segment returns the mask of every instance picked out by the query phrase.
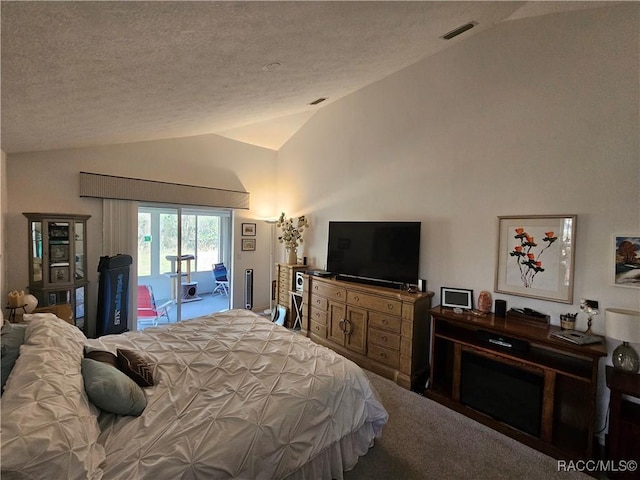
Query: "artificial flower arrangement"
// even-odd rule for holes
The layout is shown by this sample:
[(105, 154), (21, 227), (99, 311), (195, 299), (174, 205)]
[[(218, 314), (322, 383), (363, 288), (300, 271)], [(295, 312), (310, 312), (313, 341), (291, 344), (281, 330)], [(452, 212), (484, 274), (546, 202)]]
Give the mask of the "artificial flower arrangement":
[(305, 216), (299, 216), (295, 222), (293, 218), (287, 219), (284, 212), (282, 212), (276, 224), (282, 230), (282, 234), (278, 238), (279, 242), (284, 244), (287, 249), (295, 251), (299, 244), (303, 242), (302, 236), (304, 229), (309, 227), (309, 224)]

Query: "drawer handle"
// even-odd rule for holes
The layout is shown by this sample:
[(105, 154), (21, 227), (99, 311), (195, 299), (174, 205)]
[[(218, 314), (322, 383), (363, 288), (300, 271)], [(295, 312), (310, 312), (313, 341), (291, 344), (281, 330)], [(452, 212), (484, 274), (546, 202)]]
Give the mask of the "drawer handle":
[(314, 290), (318, 290), (318, 286), (316, 284), (314, 287)]
[(382, 322), (384, 325), (388, 325), (388, 323), (389, 323), (387, 319), (383, 319)]
[(359, 297), (357, 296), (355, 296), (354, 299), (355, 301), (359, 301)]
[(384, 335), (382, 335), (381, 338), (382, 341), (386, 343), (388, 340), (386, 336)]
[(316, 302), (317, 305), (320, 305), (321, 303), (320, 299), (317, 299)]
[(381, 352), (380, 355), (381, 358), (386, 358), (387, 356), (388, 355), (384, 352)]
[(341, 297), (341, 292), (336, 292), (336, 296), (339, 297)]
[(393, 310), (393, 308), (394, 308), (392, 304), (388, 304), (388, 308), (389, 310)]

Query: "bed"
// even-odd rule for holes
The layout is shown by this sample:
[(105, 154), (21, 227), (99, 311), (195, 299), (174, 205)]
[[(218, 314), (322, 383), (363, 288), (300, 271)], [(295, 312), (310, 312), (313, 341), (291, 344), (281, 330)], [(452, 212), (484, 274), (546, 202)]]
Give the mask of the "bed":
[[(79, 330), (50, 314), (25, 315), (28, 320), (18, 358), (6, 382), (2, 399), (2, 478), (143, 480), (148, 479), (341, 479), (344, 471), (352, 469), (380, 435), (388, 415), (361, 368), (330, 350), (246, 310), (233, 310), (169, 325), (88, 340)], [(118, 355), (118, 349), (136, 353), (147, 361), (154, 385), (143, 389), (146, 405), (140, 415), (119, 415), (99, 409), (84, 392), (86, 351), (106, 351)]]

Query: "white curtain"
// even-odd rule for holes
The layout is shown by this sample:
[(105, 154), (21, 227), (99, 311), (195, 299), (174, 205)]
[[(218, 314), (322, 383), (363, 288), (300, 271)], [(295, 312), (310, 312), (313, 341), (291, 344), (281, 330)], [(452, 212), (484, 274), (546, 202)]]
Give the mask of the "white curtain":
[(131, 330), (137, 330), (136, 314), (137, 308), (137, 234), (138, 212), (138, 202), (122, 200), (103, 199), (103, 256), (113, 256), (119, 254), (127, 254), (134, 258), (130, 269), (129, 286), (129, 314), (128, 323)]

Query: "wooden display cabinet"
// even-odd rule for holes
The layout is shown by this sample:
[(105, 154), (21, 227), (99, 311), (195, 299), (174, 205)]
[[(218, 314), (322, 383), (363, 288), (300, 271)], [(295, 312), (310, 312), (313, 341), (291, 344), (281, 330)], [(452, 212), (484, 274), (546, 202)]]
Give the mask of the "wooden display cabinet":
[(593, 457), (593, 449), (598, 367), (599, 358), (607, 356), (606, 343), (581, 346), (550, 337), (559, 327), (527, 321), (516, 317), (498, 317), (491, 314), (481, 317), (467, 313), (455, 314), (451, 308), (437, 307), (431, 310), (432, 320), (431, 375), (429, 387), (424, 394), (430, 398), (513, 438), (556, 458), (571, 459), (588, 459)]
[(86, 225), (89, 215), (82, 215), (47, 213), (23, 213), (28, 220), (29, 268), (29, 292), (36, 297), (40, 308), (69, 304), (73, 315), (73, 324), (84, 331), (87, 308), (87, 252)]

